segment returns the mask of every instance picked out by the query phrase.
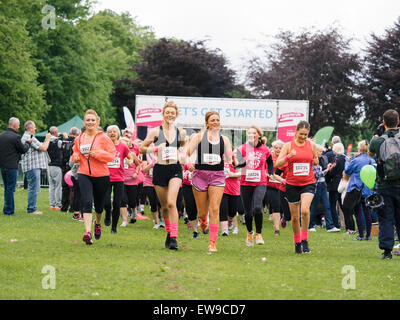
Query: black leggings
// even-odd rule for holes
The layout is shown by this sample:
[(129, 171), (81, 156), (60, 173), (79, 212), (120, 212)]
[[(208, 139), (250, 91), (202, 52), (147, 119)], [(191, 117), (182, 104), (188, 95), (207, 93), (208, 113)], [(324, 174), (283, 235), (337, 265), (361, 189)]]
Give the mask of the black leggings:
[(73, 177), (75, 176), (71, 176), (71, 179), (73, 183), (73, 187), (72, 190), (73, 192), (72, 205), (71, 207), (74, 212), (81, 211), (80, 202), (80, 192), (78, 180)]
[(110, 176), (97, 177), (93, 177), (82, 174), (78, 174), (78, 180), (80, 192), (80, 202), (82, 213), (92, 213), (93, 202), (94, 202), (95, 212), (99, 214), (103, 213), (105, 200), (104, 194), (107, 192), (110, 184)]
[(120, 214), (121, 202), (123, 197), (124, 191), (124, 182), (122, 181), (117, 181), (115, 182), (111, 182), (107, 191), (105, 195), (105, 205), (106, 217), (110, 217), (111, 211), (111, 192), (113, 189), (112, 217), (112, 230), (116, 230)]
[(279, 190), (280, 202), (281, 212), (286, 221), (291, 221), (291, 214), (289, 204), (287, 200), (285, 192)]
[(157, 195), (154, 187), (150, 186), (144, 186), (143, 189), (144, 193), (147, 197), (149, 199), (151, 212), (156, 212), (158, 207), (158, 203), (159, 203)]
[(236, 196), (227, 194), (224, 193), (221, 201), (220, 210), (220, 222), (228, 221), (228, 216), (231, 218), (235, 217), (235, 216), (237, 212), (237, 208), (238, 200), (240, 201), (240, 196)]
[(191, 186), (184, 184), (182, 186), (182, 194), (185, 202), (186, 212), (188, 216), (189, 221), (193, 221), (197, 219), (197, 208), (193, 192), (192, 186)]
[(137, 201), (138, 185), (124, 185), (124, 192), (121, 204), (121, 207), (128, 207), (128, 205), (131, 209), (135, 209), (137, 205)]
[(261, 233), (262, 231), (263, 218), (262, 211), (262, 205), (266, 190), (266, 185), (260, 185), (256, 186), (240, 186), (241, 197), (245, 213), (245, 220), (247, 229), (250, 234), (253, 229), (252, 225), (253, 219), (253, 213), (256, 227), (256, 233)]
[(136, 205), (144, 205), (146, 201), (146, 196), (143, 189), (143, 183), (139, 183), (141, 184), (138, 184), (137, 198)]

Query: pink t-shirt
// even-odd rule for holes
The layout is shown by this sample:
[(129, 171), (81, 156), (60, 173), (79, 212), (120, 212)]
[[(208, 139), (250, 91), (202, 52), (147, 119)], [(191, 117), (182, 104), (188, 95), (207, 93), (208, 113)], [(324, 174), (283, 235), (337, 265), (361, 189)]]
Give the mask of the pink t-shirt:
[(192, 163), (188, 163), (184, 165), (183, 176), (183, 181), (182, 183), (186, 185), (191, 186), (192, 184), (192, 180), (193, 172), (195, 171), (190, 172), (189, 169), (189, 167), (193, 166), (194, 168), (194, 164)]
[(116, 150), (115, 159), (110, 162), (108, 162), (108, 166), (110, 174), (110, 182), (124, 181), (124, 160), (127, 156), (129, 154), (129, 150), (128, 147), (123, 143), (121, 142), (117, 145), (115, 145)]
[(154, 186), (152, 181), (153, 177), (153, 170), (156, 159), (154, 159), (148, 154), (146, 155), (147, 163), (150, 164), (151, 162), (152, 166), (148, 172), (143, 172), (144, 179), (143, 182), (143, 186), (146, 187), (152, 187)]
[(267, 166), (266, 161), (271, 153), (268, 147), (263, 144), (255, 148), (251, 145), (249, 143), (245, 143), (237, 149), (242, 155), (246, 162), (246, 166), (242, 170), (241, 181), (241, 185), (247, 186), (251, 186), (266, 185), (266, 168)]
[(136, 166), (134, 163), (130, 166), (128, 166), (125, 162), (124, 180), (124, 184), (127, 185), (137, 185), (138, 183), (138, 182), (137, 178), (133, 178), (133, 176), (136, 172)]
[(233, 166), (225, 161), (224, 162), (224, 170), (226, 178), (225, 182), (225, 186), (224, 193), (227, 194), (235, 196), (240, 196), (240, 177), (234, 178), (228, 178), (228, 172), (237, 172)]

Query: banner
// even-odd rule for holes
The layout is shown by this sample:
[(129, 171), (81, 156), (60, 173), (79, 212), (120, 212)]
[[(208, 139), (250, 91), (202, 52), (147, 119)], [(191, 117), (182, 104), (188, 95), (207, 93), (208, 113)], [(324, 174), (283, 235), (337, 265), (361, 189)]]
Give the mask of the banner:
[(293, 140), (296, 130), (297, 124), (303, 120), (308, 121), (308, 101), (284, 100), (279, 100), (278, 103), (278, 139), (284, 142), (288, 142)]

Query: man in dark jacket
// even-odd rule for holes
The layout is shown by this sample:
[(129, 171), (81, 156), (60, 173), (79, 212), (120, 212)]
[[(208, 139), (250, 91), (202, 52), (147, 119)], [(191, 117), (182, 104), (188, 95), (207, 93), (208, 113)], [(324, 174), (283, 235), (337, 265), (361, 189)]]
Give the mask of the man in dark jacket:
[(13, 215), (15, 207), (14, 204), (14, 194), (15, 192), (18, 174), (18, 164), (20, 159), (20, 155), (26, 153), (30, 146), (32, 139), (27, 140), (24, 144), (21, 142), (21, 138), (17, 133), (20, 126), (20, 122), (18, 118), (13, 117), (9, 119), (9, 128), (0, 134), (0, 168), (4, 185), (4, 202), (3, 213), (7, 215)]

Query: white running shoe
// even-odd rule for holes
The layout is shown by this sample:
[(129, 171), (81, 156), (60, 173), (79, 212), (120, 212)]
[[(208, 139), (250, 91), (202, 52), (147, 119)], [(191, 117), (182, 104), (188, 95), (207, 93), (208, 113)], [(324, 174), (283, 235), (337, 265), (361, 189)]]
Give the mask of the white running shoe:
[(311, 232), (316, 232), (316, 229), (314, 228), (309, 228), (308, 231)]
[(155, 224), (153, 227), (153, 229), (159, 229), (160, 228), (160, 224)]
[(254, 241), (253, 233), (247, 233), (246, 241), (246, 245), (250, 247), (250, 246), (254, 246), (254, 244), (253, 239)]
[(232, 234), (238, 234), (239, 231), (237, 227), (235, 227), (232, 232)]
[(340, 232), (340, 229), (339, 229), (335, 227), (332, 228), (326, 231), (329, 232)]
[(229, 236), (229, 232), (228, 229), (224, 229), (223, 231), (222, 229), (221, 236)]
[(264, 241), (261, 234), (257, 233), (256, 232), (255, 238), (256, 236), (256, 244), (261, 245), (265, 244), (264, 243)]
[(127, 227), (129, 225), (128, 221), (123, 221), (121, 225), (119, 226), (122, 227)]

